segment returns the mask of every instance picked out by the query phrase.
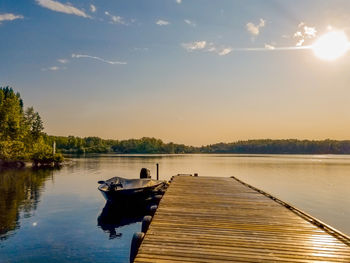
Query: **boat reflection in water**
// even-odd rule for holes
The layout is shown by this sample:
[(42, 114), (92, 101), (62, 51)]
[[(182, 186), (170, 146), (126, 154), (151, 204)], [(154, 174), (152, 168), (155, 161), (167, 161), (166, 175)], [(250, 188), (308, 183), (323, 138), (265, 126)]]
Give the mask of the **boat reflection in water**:
[(124, 202), (120, 204), (114, 202), (107, 201), (105, 206), (102, 211), (97, 220), (98, 225), (101, 229), (109, 234), (109, 239), (121, 238), (123, 233), (118, 232), (118, 228), (128, 225), (141, 222), (144, 216), (148, 215), (150, 212), (150, 207), (155, 204), (156, 204), (155, 200), (150, 199), (137, 202)]
[(152, 213), (152, 206), (157, 205), (165, 191), (168, 185), (166, 181), (155, 180), (151, 179), (150, 172), (147, 168), (142, 168), (140, 174), (140, 179), (128, 179), (120, 177), (114, 177), (105, 181), (99, 181), (99, 185), (98, 189), (107, 201), (106, 204), (98, 218), (98, 226), (100, 226), (102, 230), (109, 233), (109, 239), (121, 238), (122, 234), (121, 232), (117, 232), (118, 228), (135, 223), (141, 223), (143, 217)]

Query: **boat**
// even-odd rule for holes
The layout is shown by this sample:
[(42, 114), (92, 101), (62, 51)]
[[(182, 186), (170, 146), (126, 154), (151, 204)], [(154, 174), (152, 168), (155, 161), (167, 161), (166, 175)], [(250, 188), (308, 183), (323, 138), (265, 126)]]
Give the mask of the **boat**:
[(163, 194), (164, 190), (167, 185), (166, 181), (162, 181), (156, 180), (150, 178), (134, 179), (128, 179), (120, 177), (114, 177), (105, 181), (99, 181), (100, 186), (98, 188), (101, 192), (105, 199), (110, 202), (117, 202), (121, 204), (124, 203), (128, 203), (136, 201), (144, 201), (158, 194)]

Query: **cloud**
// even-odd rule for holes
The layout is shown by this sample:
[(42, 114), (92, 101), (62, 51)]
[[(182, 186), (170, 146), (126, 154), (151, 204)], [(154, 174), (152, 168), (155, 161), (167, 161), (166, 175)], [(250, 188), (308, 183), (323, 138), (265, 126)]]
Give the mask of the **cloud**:
[(95, 5), (91, 4), (90, 7), (90, 11), (94, 13), (95, 13), (97, 9)]
[(66, 64), (70, 61), (67, 59), (57, 59), (58, 62), (62, 64)]
[(196, 42), (183, 43), (180, 45), (188, 51), (200, 50), (205, 48), (207, 44), (207, 42), (205, 41), (194, 41)]
[(156, 23), (157, 25), (162, 26), (166, 26), (170, 24), (170, 22), (167, 22), (169, 21), (159, 19)]
[(206, 51), (211, 52), (217, 52), (217, 48), (212, 44), (214, 43), (210, 43), (209, 46)]
[[(43, 68), (40, 69), (43, 71), (55, 71), (62, 70), (66, 69), (66, 67), (62, 65), (63, 66), (55, 66), (57, 65), (49, 67)], [(64, 58), (59, 58), (61, 59), (57, 59), (57, 63), (58, 62), (62, 64), (66, 64), (70, 61), (69, 60)]]
[(1, 23), (1, 22), (6, 21), (12, 21), (17, 19), (21, 19), (25, 18), (21, 15), (15, 15), (10, 13), (6, 13), (4, 14), (0, 14), (0, 25)]
[(255, 48), (233, 48), (233, 51), (242, 52), (259, 52), (276, 51), (293, 51), (310, 49), (313, 47), (311, 46), (287, 46), (281, 47), (267, 48), (266, 47), (266, 46), (262, 48), (261, 47)]
[(178, 4), (181, 4), (182, 2), (182, 0), (176, 0), (177, 5)]
[(40, 69), (43, 71), (57, 71), (62, 69), (66, 69), (64, 67), (54, 66), (46, 68), (44, 68)]
[(307, 26), (304, 22), (300, 22), (298, 26), (298, 31), (295, 32), (293, 36), (293, 38), (296, 38), (297, 40), (296, 46), (299, 47), (300, 47), (304, 44), (307, 39), (312, 39), (316, 37), (317, 33), (317, 31), (315, 27), (311, 27)]
[(86, 18), (92, 18), (89, 16), (83, 11), (75, 7), (70, 4), (63, 4), (57, 1), (51, 0), (36, 0), (37, 3), (41, 6), (45, 8), (49, 9), (53, 11), (60, 12), (67, 14), (70, 14), (80, 16)]
[(305, 41), (304, 39), (300, 39), (296, 44), (297, 48), (298, 47), (302, 46)]
[(265, 27), (266, 22), (265, 20), (261, 18), (259, 24), (255, 25), (254, 23), (250, 22), (246, 24), (246, 28), (248, 32), (254, 36), (258, 36), (260, 32), (260, 29), (264, 27)]
[(220, 55), (218, 56), (223, 56), (228, 54), (232, 52), (232, 48), (224, 48), (216, 54)]
[(110, 22), (114, 24), (120, 24), (127, 25), (127, 24), (121, 16), (118, 16), (112, 15), (107, 11), (105, 11), (105, 16), (106, 14), (109, 18), (110, 16), (111, 21)]
[(303, 35), (301, 31), (296, 31), (298, 32), (295, 32), (293, 36), (294, 38), (303, 37)]
[(220, 56), (224, 56), (232, 52), (234, 50), (230, 47), (217, 47), (214, 43), (210, 43), (206, 46), (208, 47), (203, 51), (212, 52), (218, 54)]
[(89, 58), (101, 61), (102, 62), (107, 63), (113, 65), (118, 65), (116, 64), (122, 65), (127, 64), (127, 62), (115, 61), (106, 60), (99, 57), (87, 55), (81, 54), (74, 54), (73, 52), (72, 57), (73, 58)]
[(274, 41), (270, 44), (265, 44), (264, 47), (248, 48), (244, 47), (240, 48), (219, 46), (211, 42), (201, 41), (196, 41), (198, 42), (194, 42), (184, 43), (180, 45), (189, 52), (196, 51), (207, 52), (214, 53), (220, 56), (224, 56), (229, 54), (234, 51), (235, 52), (269, 52), (294, 51), (310, 49), (313, 47), (311, 45), (299, 46), (292, 46), (276, 47)]
[(56, 71), (60, 69), (58, 66), (53, 66), (48, 68), (50, 69), (48, 70), (55, 71)]
[(212, 52), (218, 54), (219, 56), (223, 56), (228, 54), (232, 52), (234, 50), (230, 47), (217, 47), (213, 44), (215, 43), (208, 43), (205, 41), (194, 41), (196, 42), (182, 43), (181, 46), (189, 52), (195, 51), (198, 50), (206, 52)]
[(274, 48), (276, 47), (270, 44), (265, 44), (265, 49), (272, 50), (276, 49)]
[(312, 38), (316, 37), (316, 35), (317, 31), (316, 31), (315, 27), (310, 27), (304, 26), (304, 32), (305, 36), (309, 37), (307, 38)]
[(184, 19), (184, 22), (189, 25), (195, 27), (196, 27), (196, 23), (188, 19)]

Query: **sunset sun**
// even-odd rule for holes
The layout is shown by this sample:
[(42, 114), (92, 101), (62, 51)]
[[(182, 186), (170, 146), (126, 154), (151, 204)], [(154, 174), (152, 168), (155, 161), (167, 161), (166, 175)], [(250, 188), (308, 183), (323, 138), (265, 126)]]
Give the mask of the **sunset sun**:
[(349, 50), (350, 46), (348, 39), (345, 33), (341, 31), (332, 31), (325, 34), (318, 38), (312, 46), (312, 49), (315, 55), (319, 58), (325, 60), (332, 61), (344, 55)]

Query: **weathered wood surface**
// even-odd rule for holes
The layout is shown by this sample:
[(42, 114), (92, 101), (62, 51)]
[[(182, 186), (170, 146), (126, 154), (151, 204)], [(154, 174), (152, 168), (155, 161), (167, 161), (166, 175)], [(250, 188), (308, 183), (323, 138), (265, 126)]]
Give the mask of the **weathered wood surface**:
[(150, 262), (154, 263), (183, 262), (350, 262), (350, 247), (340, 241), (320, 228), (310, 223), (278, 203), (231, 178), (175, 176), (159, 206), (138, 252), (135, 262)]

